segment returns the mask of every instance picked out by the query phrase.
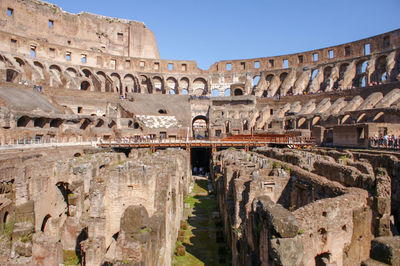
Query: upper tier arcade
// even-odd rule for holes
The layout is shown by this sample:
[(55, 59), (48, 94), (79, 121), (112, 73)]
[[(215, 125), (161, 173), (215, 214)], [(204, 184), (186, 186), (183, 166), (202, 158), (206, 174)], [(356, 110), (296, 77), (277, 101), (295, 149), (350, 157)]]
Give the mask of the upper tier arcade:
[[(4, 33), (10, 34), (14, 40), (18, 40), (21, 36), (27, 38), (27, 43), (18, 45), (19, 49), (13, 50), (21, 53), (25, 49), (21, 48), (27, 44), (29, 50), (32, 46), (36, 49), (38, 54), (46, 55), (52, 57), (56, 52), (48, 48), (44, 49), (43, 44), (57, 45), (53, 48), (59, 50), (56, 46), (95, 52), (108, 54), (116, 56), (150, 58), (159, 58), (159, 54), (157, 45), (154, 34), (147, 28), (143, 22), (132, 21), (124, 19), (113, 18), (82, 12), (76, 15), (65, 12), (60, 8), (52, 4), (36, 0), (2, 0), (0, 3), (0, 12), (1, 16), (0, 25), (0, 30)], [(10, 40), (1, 43), (1, 49), (10, 50)]]
[(198, 96), (223, 96), (254, 95), (258, 97), (269, 97), (327, 92), (390, 82), (399, 81), (400, 65), (400, 29), (364, 39), (336, 46), (288, 55), (251, 59), (219, 61), (206, 70), (199, 69), (195, 61), (159, 59), (158, 49), (153, 33), (145, 27), (143, 23), (106, 17), (85, 13), (76, 15), (70, 14), (51, 4), (35, 0), (5, 0), (0, 3), (0, 74), (2, 79), (10, 82), (30, 85), (41, 85), (50, 87), (115, 93), (125, 97), (129, 92), (148, 94), (186, 94)]

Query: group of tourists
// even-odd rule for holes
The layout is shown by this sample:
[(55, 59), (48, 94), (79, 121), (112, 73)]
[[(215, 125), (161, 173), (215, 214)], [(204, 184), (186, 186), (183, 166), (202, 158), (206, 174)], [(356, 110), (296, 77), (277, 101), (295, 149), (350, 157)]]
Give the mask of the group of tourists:
[(370, 138), (370, 146), (373, 147), (395, 148), (400, 148), (400, 135), (398, 136), (394, 135), (386, 134), (379, 137), (376, 134), (374, 137)]

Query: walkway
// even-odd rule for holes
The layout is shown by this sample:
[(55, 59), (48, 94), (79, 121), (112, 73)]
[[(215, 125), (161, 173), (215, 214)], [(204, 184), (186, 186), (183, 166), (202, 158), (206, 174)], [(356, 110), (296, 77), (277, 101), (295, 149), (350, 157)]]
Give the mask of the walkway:
[(191, 208), (191, 214), (188, 219), (188, 225), (183, 243), (179, 243), (185, 247), (187, 253), (183, 256), (175, 256), (173, 260), (173, 265), (182, 266), (223, 265), (230, 265), (230, 255), (228, 251), (230, 249), (225, 245), (224, 236), (222, 225), (217, 208), (216, 199), (214, 195), (208, 193), (208, 182), (207, 178), (197, 176), (195, 185), (193, 191), (186, 197), (185, 202), (190, 204)]

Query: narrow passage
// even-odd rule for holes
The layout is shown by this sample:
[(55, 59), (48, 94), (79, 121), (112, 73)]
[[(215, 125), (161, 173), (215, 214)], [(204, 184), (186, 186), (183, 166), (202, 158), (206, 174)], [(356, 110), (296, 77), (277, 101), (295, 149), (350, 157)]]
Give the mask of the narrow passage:
[[(229, 250), (225, 242), (222, 223), (217, 208), (216, 196), (211, 193), (211, 186), (206, 176), (195, 176), (196, 180), (194, 188), (190, 195), (184, 201), (190, 205), (190, 213), (187, 221), (182, 221), (176, 248), (175, 255), (173, 259), (173, 265), (231, 265), (231, 260)], [(184, 246), (185, 251), (182, 251)]]

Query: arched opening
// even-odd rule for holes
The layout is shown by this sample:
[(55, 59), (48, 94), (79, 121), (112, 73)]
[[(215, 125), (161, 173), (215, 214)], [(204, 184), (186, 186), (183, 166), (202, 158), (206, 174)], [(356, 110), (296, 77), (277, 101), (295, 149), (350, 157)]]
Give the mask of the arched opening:
[(280, 74), (280, 81), (283, 82), (286, 78), (288, 75), (288, 73), (286, 72), (284, 72)]
[(258, 75), (256, 76), (254, 76), (253, 81), (253, 87), (256, 87), (258, 85), (260, 78), (260, 76)]
[(182, 95), (188, 95), (188, 90), (184, 89), (182, 91)]
[(96, 124), (95, 127), (102, 127), (104, 125), (104, 121), (101, 119), (99, 119)]
[(34, 61), (34, 66), (36, 66), (42, 69), (44, 69), (44, 68), (43, 64), (38, 61)]
[(51, 120), (50, 125), (50, 127), (55, 128), (59, 128), (63, 121), (61, 121), (63, 120), (58, 118), (56, 119)]
[(226, 97), (229, 97), (231, 93), (230, 87), (228, 90), (227, 88), (224, 92), (224, 96)]
[(192, 127), (193, 137), (197, 139), (203, 139), (208, 138), (208, 122), (207, 117), (203, 116), (197, 116), (193, 119), (192, 123)]
[(199, 96), (208, 94), (207, 93), (207, 89), (208, 91), (207, 84), (207, 83), (205, 79), (201, 78), (196, 78), (193, 83), (193, 89), (194, 95)]
[(374, 116), (373, 121), (374, 122), (378, 122), (383, 123), (384, 121), (384, 112), (380, 112)]
[(366, 118), (366, 114), (364, 113), (363, 113), (357, 118), (356, 122), (359, 123), (363, 123), (364, 122)]
[(6, 226), (10, 221), (10, 216), (8, 211), (7, 210), (4, 214), (3, 219), (3, 230)]
[(45, 125), (47, 121), (47, 119), (43, 118), (36, 118), (34, 121), (34, 127), (36, 127), (43, 128)]
[(310, 82), (313, 80), (318, 73), (318, 69), (314, 69), (313, 71), (312, 69), (311, 75)]
[(14, 58), (19, 65), (21, 67), (25, 65), (25, 62), (20, 58), (16, 57)]
[(245, 120), (243, 122), (243, 128), (242, 126), (243, 131), (247, 131), (248, 129), (248, 122), (249, 121)]
[(219, 97), (219, 90), (217, 89), (213, 89), (211, 95), (211, 97)]
[(14, 81), (18, 75), (19, 73), (16, 71), (12, 69), (7, 69), (6, 72), (6, 81), (9, 82), (14, 82)]
[(123, 84), (125, 90), (125, 94), (129, 92), (134, 92), (134, 85), (135, 87), (134, 77), (130, 74), (126, 74), (128, 75), (125, 75), (123, 82), (124, 86)]
[(350, 117), (350, 115), (346, 115), (342, 118), (341, 123), (341, 124), (345, 124), (347, 120), (348, 121)]
[(136, 122), (134, 123), (133, 124), (133, 128), (135, 129), (139, 129), (139, 124), (140, 123)]
[(164, 87), (164, 83), (161, 77), (156, 76), (154, 77), (153, 78), (153, 82), (155, 90), (155, 93), (158, 94), (164, 94), (166, 93)]
[(320, 123), (320, 117), (316, 116), (318, 117), (314, 117), (312, 120), (312, 126), (319, 125)]
[(178, 85), (178, 83), (176, 79), (172, 77), (168, 77), (170, 78), (167, 78), (166, 83), (167, 81), (167, 85), (169, 89), (169, 94), (173, 95), (178, 94), (179, 94)]
[(121, 79), (118, 73), (112, 73), (111, 76), (111, 78), (113, 86), (113, 92), (116, 92), (120, 94), (118, 95), (124, 95), (124, 93), (121, 84)]
[(160, 114), (167, 114), (167, 113), (166, 109), (159, 109), (158, 112)]
[(81, 125), (80, 128), (81, 130), (85, 130), (90, 124), (92, 122), (88, 119), (84, 119), (84, 120)]
[(234, 91), (234, 96), (239, 96), (243, 95), (243, 93), (242, 89), (238, 88), (237, 87)]
[(375, 67), (375, 71), (376, 81), (379, 82), (385, 81), (387, 80), (386, 65), (387, 57), (385, 56), (381, 56), (376, 60)]
[(141, 75), (140, 78), (140, 85), (143, 90), (142, 91), (150, 94), (154, 92), (153, 91), (151, 83), (149, 78), (143, 75)]
[(49, 68), (49, 70), (53, 70), (59, 72), (57, 73), (61, 73), (61, 68), (59, 66), (55, 65), (51, 65)]
[(331, 265), (331, 254), (328, 252), (320, 254), (315, 257), (315, 264), (316, 266), (320, 266)]
[(87, 81), (82, 81), (80, 86), (80, 90), (86, 91), (87, 90), (90, 88), (90, 83)]
[(46, 226), (48, 222), (51, 217), (51, 216), (52, 215), (48, 214), (44, 217), (41, 227), (41, 231), (44, 232), (49, 231), (45, 229), (47, 228)]
[(70, 67), (66, 69), (66, 74), (67, 72), (69, 76), (73, 77), (77, 77), (77, 73), (76, 69), (75, 69), (71, 67)]
[(226, 121), (225, 124), (225, 132), (226, 134), (230, 133), (230, 121)]
[(17, 127), (26, 127), (28, 124), (30, 120), (30, 118), (26, 116), (24, 116), (20, 117), (17, 121)]
[(109, 128), (112, 128), (116, 126), (116, 123), (113, 119), (108, 125)]
[[(84, 73), (85, 77), (90, 78), (92, 74), (92, 73), (91, 71), (87, 69), (83, 69), (82, 72)], [(70, 73), (72, 72), (73, 74), (73, 69), (69, 68), (67, 69)]]
[[(184, 77), (180, 79), (179, 86), (182, 90), (182, 94), (183, 94), (188, 94), (189, 88), (189, 79), (186, 77)], [(184, 92), (185, 90), (185, 93)]]

